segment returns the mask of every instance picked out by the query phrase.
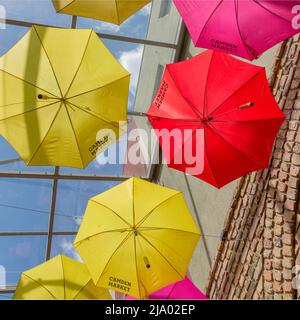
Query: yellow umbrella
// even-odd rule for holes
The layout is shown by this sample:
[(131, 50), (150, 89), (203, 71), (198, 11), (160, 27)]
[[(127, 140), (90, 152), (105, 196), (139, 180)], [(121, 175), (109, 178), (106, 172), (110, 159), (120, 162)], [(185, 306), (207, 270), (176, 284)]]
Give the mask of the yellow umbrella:
[(108, 290), (106, 289), (95, 286), (84, 264), (69, 258), (63, 255), (58, 255), (50, 260), (32, 269), (23, 272), (20, 279), (14, 295), (14, 299), (31, 300), (55, 300), (53, 299), (66, 300), (97, 299), (106, 300), (111, 299), (111, 297)]
[[(0, 58), (0, 132), (19, 154), (27, 165), (45, 165), (66, 166), (84, 168), (98, 153), (103, 150), (119, 136), (119, 121), (126, 121), (126, 114), (130, 75), (119, 63), (92, 30), (82, 30), (51, 28), (34, 26), (16, 45)], [(100, 129), (104, 130), (97, 135)]]
[(87, 267), (95, 284), (99, 286), (108, 288), (128, 294), (137, 298), (144, 298), (161, 288), (185, 278), (187, 268), (195, 247), (199, 239), (200, 234), (187, 207), (181, 192), (167, 188), (136, 178), (132, 178), (111, 189), (90, 199), (80, 228), (74, 243), (76, 248)]
[(120, 25), (123, 22), (129, 17), (142, 8), (152, 0), (53, 0), (54, 6), (58, 13), (63, 13), (67, 14), (87, 17), (112, 23)]

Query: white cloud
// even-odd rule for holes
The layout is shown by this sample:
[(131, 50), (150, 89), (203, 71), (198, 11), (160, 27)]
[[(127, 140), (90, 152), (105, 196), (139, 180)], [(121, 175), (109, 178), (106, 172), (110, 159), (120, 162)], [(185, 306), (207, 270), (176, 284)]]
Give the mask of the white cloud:
[(143, 55), (143, 46), (141, 45), (136, 48), (132, 50), (123, 52), (120, 57), (120, 61), (123, 66), (128, 70), (131, 75), (130, 92), (134, 95), (137, 87), (139, 76), (140, 67)]
[(72, 241), (65, 238), (63, 238), (58, 244), (58, 246), (62, 249), (63, 253), (64, 254), (71, 257), (72, 258), (78, 261), (81, 261), (82, 263), (82, 259), (81, 258), (73, 246)]
[(116, 33), (120, 31), (120, 26), (118, 25), (113, 24), (99, 21), (96, 26), (94, 26), (95, 31), (99, 33), (104, 32), (112, 32)]

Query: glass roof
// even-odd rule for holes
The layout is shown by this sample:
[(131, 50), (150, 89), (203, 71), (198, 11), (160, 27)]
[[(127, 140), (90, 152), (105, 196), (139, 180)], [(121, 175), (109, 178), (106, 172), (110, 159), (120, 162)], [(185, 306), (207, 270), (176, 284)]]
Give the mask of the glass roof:
[[(100, 154), (85, 170), (61, 167), (27, 167), (16, 152), (4, 138), (0, 137), (0, 299), (7, 299), (11, 298), (21, 272), (27, 270), (61, 252), (75, 259), (80, 258), (72, 246), (72, 242), (80, 224), (88, 199), (116, 185), (131, 176), (139, 176), (151, 180), (155, 163), (146, 166), (137, 165), (105, 164), (104, 158), (105, 154)], [(28, 30), (34, 24), (73, 28), (93, 28), (112, 53), (131, 74), (130, 92), (128, 104), (128, 116), (131, 126), (149, 128), (145, 115), (161, 78), (163, 69), (166, 63), (174, 62), (181, 45), (179, 41), (182, 27), (181, 20), (171, 0), (156, 0), (139, 11), (119, 26), (91, 19), (56, 13), (51, 0), (0, 0), (0, 5), (6, 16), (0, 16), (0, 55), (6, 53)], [(126, 157), (127, 147), (127, 138), (125, 134), (117, 143), (118, 159)]]

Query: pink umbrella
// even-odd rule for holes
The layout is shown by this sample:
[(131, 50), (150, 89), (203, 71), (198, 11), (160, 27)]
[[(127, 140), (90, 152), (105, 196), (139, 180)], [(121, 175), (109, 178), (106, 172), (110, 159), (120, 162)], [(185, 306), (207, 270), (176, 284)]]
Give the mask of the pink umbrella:
[(199, 47), (212, 49), (232, 54), (251, 60), (256, 58), (265, 51), (280, 42), (300, 32), (299, 27), (300, 17), (298, 13), (300, 2), (299, 0), (174, 0), (175, 5), (183, 19), (189, 31), (195, 46)]
[[(196, 287), (188, 277), (185, 278), (185, 279), (176, 283), (170, 285), (161, 289), (150, 295), (148, 299), (153, 300), (177, 300), (181, 299), (186, 300), (208, 300), (206, 296)], [(125, 300), (136, 300), (136, 299), (130, 296), (126, 296)]]

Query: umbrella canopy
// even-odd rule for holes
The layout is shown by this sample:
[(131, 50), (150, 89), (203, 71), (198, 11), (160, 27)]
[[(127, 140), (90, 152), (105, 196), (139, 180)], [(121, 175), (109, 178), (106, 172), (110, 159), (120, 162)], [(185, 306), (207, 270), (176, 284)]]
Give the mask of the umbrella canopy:
[(73, 15), (86, 17), (104, 21), (115, 24), (119, 25), (136, 12), (142, 8), (152, 0), (53, 0), (54, 7), (58, 13), (61, 13)]
[(21, 276), (16, 290), (14, 295), (14, 299), (31, 300), (69, 300), (92, 299), (101, 299), (106, 300), (111, 299), (111, 297), (108, 290), (106, 289), (95, 286), (85, 266), (79, 262), (62, 255), (59, 255), (32, 269), (23, 272)]
[(205, 48), (221, 51), (239, 56), (251, 60), (256, 58), (265, 51), (281, 41), (299, 33), (299, 29), (293, 27), (293, 19), (298, 17), (293, 12), (293, 7), (300, 4), (298, 0), (291, 1), (281, 0), (245, 0), (241, 1), (237, 0), (174, 0), (175, 5), (183, 19), (189, 31), (195, 46)]
[[(207, 298), (193, 283), (187, 276), (185, 279), (178, 282), (172, 284), (166, 287), (161, 289), (154, 293), (149, 296), (148, 299), (153, 300), (186, 300), (184, 299), (191, 300), (207, 300)], [(134, 300), (136, 299), (130, 296), (126, 296), (125, 300)]]
[(65, 166), (83, 168), (96, 157), (97, 153), (103, 150), (119, 136), (119, 121), (126, 121), (126, 115), (129, 87), (129, 74), (119, 63), (92, 30), (82, 30), (51, 28), (34, 26), (16, 45), (0, 58), (0, 132), (9, 143), (15, 148), (27, 165), (46, 165)]
[[(156, 97), (148, 112), (148, 117), (157, 135), (167, 162), (170, 167), (189, 173), (219, 188), (232, 181), (252, 171), (267, 167), (275, 137), (284, 119), (284, 116), (271, 93), (266, 76), (264, 68), (256, 66), (243, 62), (223, 53), (209, 50), (184, 62), (167, 65), (161, 84)], [(174, 139), (169, 143), (164, 142), (171, 139), (174, 129), (178, 130), (180, 139)], [(195, 163), (191, 162), (191, 154), (195, 155)], [(162, 134), (162, 129), (166, 130), (170, 135)]]
[(77, 236), (75, 240), (74, 245), (87, 267), (96, 285), (112, 289), (139, 298), (143, 298), (165, 286), (185, 278), (187, 268), (195, 247), (199, 239), (200, 234), (187, 207), (182, 194), (178, 191), (167, 188), (136, 178), (132, 178), (107, 191), (90, 199)]

